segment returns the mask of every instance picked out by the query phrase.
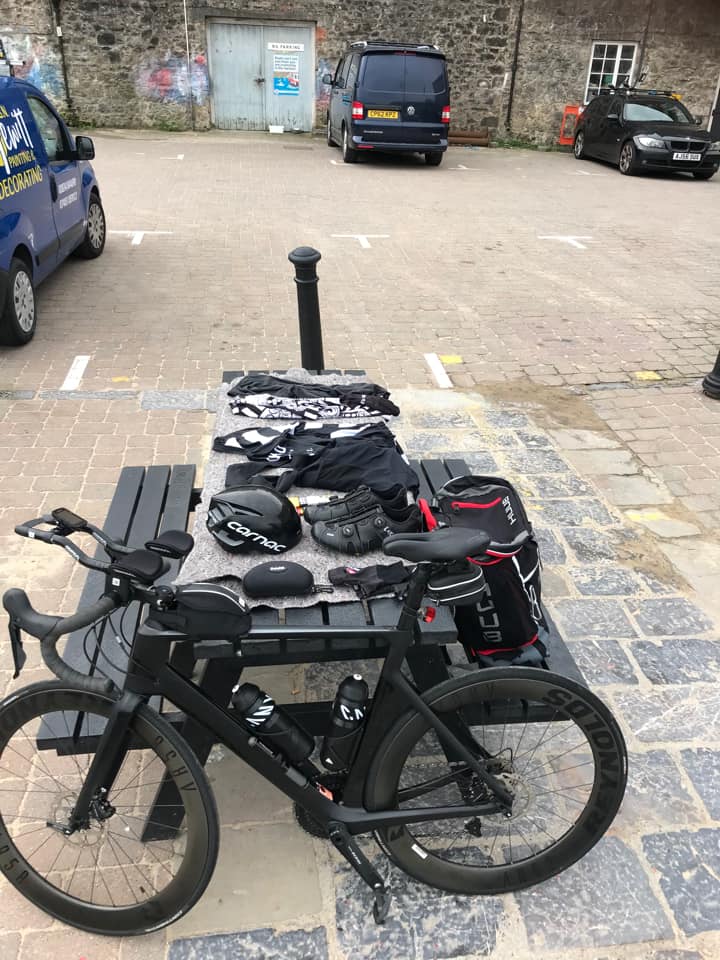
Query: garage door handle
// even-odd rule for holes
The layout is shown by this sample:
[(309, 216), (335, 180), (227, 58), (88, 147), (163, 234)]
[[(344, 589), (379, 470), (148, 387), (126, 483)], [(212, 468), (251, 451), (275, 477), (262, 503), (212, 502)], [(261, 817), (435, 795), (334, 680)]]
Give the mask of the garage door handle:
[(53, 201), (57, 201), (58, 197), (58, 191), (57, 184), (56, 180), (54, 176), (50, 176), (50, 181), (51, 197)]

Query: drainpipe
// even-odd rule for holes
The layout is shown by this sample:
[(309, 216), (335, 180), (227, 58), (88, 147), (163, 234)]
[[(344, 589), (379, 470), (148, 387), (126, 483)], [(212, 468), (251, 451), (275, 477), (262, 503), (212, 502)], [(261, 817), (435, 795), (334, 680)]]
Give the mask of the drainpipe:
[(183, 0), (184, 26), (185, 31), (188, 93), (188, 101), (191, 129), (195, 131), (195, 115), (194, 100), (192, 86), (192, 74), (190, 48), (189, 29), (188, 23), (187, 0)]
[(61, 0), (51, 0), (51, 9), (52, 17), (55, 27), (60, 57), (66, 97), (68, 118), (72, 122), (76, 121), (75, 111), (70, 91), (62, 27), (61, 22)]
[(511, 76), (505, 122), (506, 131), (510, 133), (511, 123), (511, 119), (519, 54), (525, 0), (520, 0), (515, 38), (513, 58), (511, 69)]
[(632, 83), (637, 83), (637, 79), (641, 76), (643, 68), (647, 45), (650, 24), (654, 6), (654, 0), (648, 0), (647, 14), (646, 21), (640, 45), (640, 49), (639, 60), (635, 76), (632, 80)]

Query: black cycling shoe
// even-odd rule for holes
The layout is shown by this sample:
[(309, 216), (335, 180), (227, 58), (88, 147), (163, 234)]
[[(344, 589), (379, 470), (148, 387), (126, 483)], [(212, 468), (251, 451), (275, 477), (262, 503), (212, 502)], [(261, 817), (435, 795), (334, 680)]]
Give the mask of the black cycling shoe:
[(303, 515), (309, 524), (321, 521), (335, 521), (362, 515), (378, 506), (387, 512), (389, 516), (401, 518), (408, 505), (406, 490), (402, 487), (395, 487), (385, 495), (380, 495), (366, 486), (361, 486), (351, 493), (341, 497), (333, 497), (326, 503), (310, 505), (304, 508)]
[(362, 555), (380, 547), (385, 539), (392, 534), (406, 532), (418, 532), (421, 528), (421, 515), (419, 509), (415, 504), (405, 509), (405, 517), (401, 519), (389, 518), (379, 505), (362, 515), (338, 521), (317, 521), (312, 526), (312, 537), (319, 543), (337, 551), (353, 555)]

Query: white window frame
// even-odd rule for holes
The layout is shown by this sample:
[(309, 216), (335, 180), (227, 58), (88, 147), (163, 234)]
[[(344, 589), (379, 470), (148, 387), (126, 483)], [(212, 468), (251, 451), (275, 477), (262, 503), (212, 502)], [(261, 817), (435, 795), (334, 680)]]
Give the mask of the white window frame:
[[(583, 103), (587, 104), (591, 98), (589, 93), (590, 85), (590, 77), (593, 72), (592, 68), (593, 60), (598, 59), (595, 55), (595, 50), (598, 45), (617, 45), (617, 53), (614, 63), (612, 77), (612, 84), (617, 84), (619, 73), (619, 63), (622, 58), (621, 53), (623, 47), (632, 46), (633, 50), (632, 62), (629, 74), (630, 83), (634, 81), (639, 45), (636, 41), (602, 40), (592, 41), (588, 70), (586, 80)], [(604, 56), (602, 61), (606, 62)]]

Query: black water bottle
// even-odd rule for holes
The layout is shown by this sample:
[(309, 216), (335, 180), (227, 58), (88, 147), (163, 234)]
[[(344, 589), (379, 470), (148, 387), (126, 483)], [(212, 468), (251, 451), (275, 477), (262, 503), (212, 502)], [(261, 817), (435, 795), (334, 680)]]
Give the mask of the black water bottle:
[(369, 694), (368, 686), (361, 675), (353, 675), (345, 678), (340, 684), (333, 704), (328, 731), (321, 744), (320, 759), (326, 769), (338, 772), (349, 769), (364, 725)]
[(253, 730), (260, 741), (275, 752), (279, 752), (292, 764), (300, 764), (310, 756), (315, 747), (315, 740), (281, 708), (277, 706), (273, 699), (254, 684), (244, 683), (234, 688), (231, 703), (249, 729)]

